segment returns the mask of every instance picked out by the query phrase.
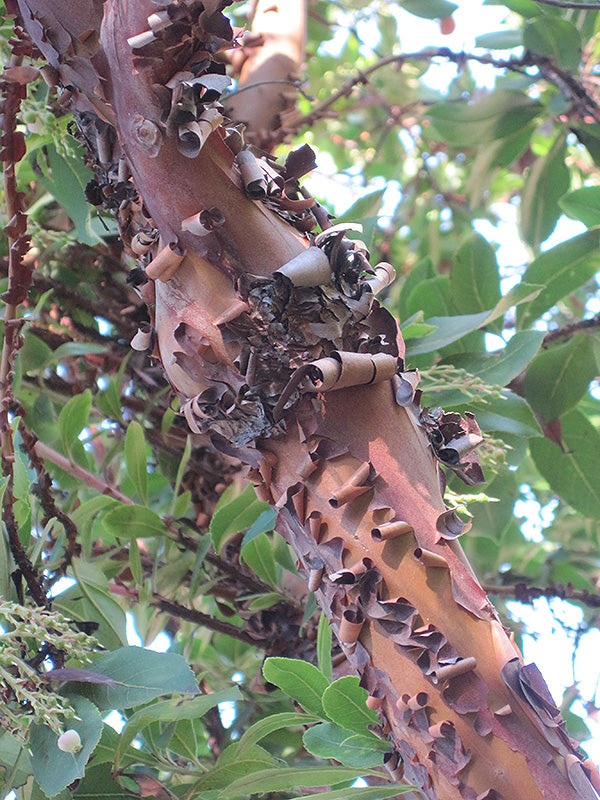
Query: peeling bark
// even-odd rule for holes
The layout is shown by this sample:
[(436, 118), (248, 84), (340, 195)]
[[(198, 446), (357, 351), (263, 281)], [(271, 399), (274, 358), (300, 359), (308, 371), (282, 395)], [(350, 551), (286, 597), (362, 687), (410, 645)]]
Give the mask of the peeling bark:
[[(279, 522), (349, 660), (379, 711), (381, 737), (389, 737), (390, 751), (384, 763), (392, 777), (416, 784), (427, 798), (486, 800), (595, 798), (589, 762), (583, 764), (536, 667), (524, 664), (456, 541), (464, 526), (445, 506), (440, 485), (440, 462), (473, 484), (482, 480), (474, 450), (482, 438), (474, 420), (419, 407), (418, 375), (403, 369), (403, 346), (395, 323), (373, 296), (394, 275), (389, 265), (370, 266), (364, 249), (331, 225), (297, 186), (308, 153), (293, 156), (282, 168), (264, 159), (248, 159), (238, 131), (219, 124), (202, 134), (191, 124), (217, 119), (223, 74), (216, 55), (233, 37), (219, 0), (155, 4), (149, 0), (72, 3), (62, 0), (18, 0), (26, 26), (72, 97), (72, 104), (105, 204), (116, 210), (125, 246), (141, 259), (132, 279), (149, 308), (153, 327), (135, 336), (134, 348), (149, 346), (162, 363), (192, 429), (209, 433), (215, 446), (247, 463), (260, 495), (279, 508)], [(188, 130), (198, 139), (190, 149)]]

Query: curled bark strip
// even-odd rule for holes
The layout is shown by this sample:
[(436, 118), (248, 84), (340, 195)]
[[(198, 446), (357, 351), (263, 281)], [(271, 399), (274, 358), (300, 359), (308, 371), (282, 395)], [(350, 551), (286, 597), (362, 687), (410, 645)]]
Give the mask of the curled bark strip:
[(338, 508), (356, 499), (370, 490), (375, 476), (372, 466), (369, 462), (363, 462), (347, 481), (335, 491), (328, 501), (332, 507)]
[(371, 354), (334, 351), (329, 357), (313, 362), (309, 375), (313, 384), (313, 388), (309, 387), (309, 390), (321, 392), (365, 384), (376, 383), (390, 379), (396, 373), (397, 365), (396, 357), (383, 353)]
[(367, 279), (363, 282), (363, 286), (368, 287), (372, 294), (376, 295), (393, 282), (396, 276), (396, 270), (392, 265), (386, 262), (381, 262), (374, 267), (374, 276)]
[(600, 773), (595, 763), (589, 758), (588, 758), (582, 762), (583, 769), (584, 767), (591, 783), (597, 792), (600, 794)]
[(178, 129), (177, 149), (187, 158), (196, 158), (210, 135), (220, 124), (223, 118), (221, 113), (216, 108), (211, 108), (203, 112), (198, 119), (183, 123)]
[(432, 677), (437, 684), (444, 681), (457, 676), (462, 675), (475, 669), (477, 665), (476, 659), (470, 656), (456, 662), (456, 663), (441, 667), (432, 673)]
[(131, 348), (138, 351), (144, 351), (150, 348), (153, 337), (153, 327), (148, 323), (143, 323), (139, 326), (138, 330), (131, 341)]
[(341, 643), (348, 646), (355, 644), (359, 636), (365, 621), (364, 615), (357, 606), (347, 609), (343, 613), (338, 636)]
[(409, 709), (412, 711), (417, 711), (426, 707), (429, 702), (429, 695), (425, 692), (420, 692), (412, 696), (405, 694), (398, 700), (397, 704), (398, 710), (404, 710)]
[(317, 511), (313, 511), (309, 516), (308, 519), (309, 530), (312, 537), (317, 543), (320, 541), (320, 537), (326, 524), (323, 521), (321, 513)]
[(405, 534), (414, 532), (413, 526), (406, 522), (401, 520), (398, 520), (379, 525), (371, 530), (371, 536), (375, 541), (379, 541), (396, 538)]
[(368, 695), (366, 702), (367, 707), (373, 710), (377, 710), (381, 708), (383, 704), (384, 700), (383, 691), (382, 689), (375, 689), (373, 693)]
[(176, 243), (171, 243), (162, 248), (157, 255), (146, 268), (145, 272), (147, 277), (156, 280), (166, 282), (174, 276), (179, 268), (185, 256), (185, 251)]
[(149, 252), (154, 246), (158, 240), (159, 236), (159, 230), (155, 229), (151, 232), (141, 231), (134, 235), (131, 241), (131, 249), (136, 255), (141, 256)]
[(215, 228), (220, 227), (226, 222), (225, 217), (218, 208), (214, 207), (209, 209), (204, 209), (199, 212), (184, 219), (182, 223), (182, 230), (192, 233), (194, 235), (202, 237), (207, 235), (212, 232)]
[(392, 383), (394, 392), (394, 396), (397, 404), (402, 407), (409, 407), (413, 404), (417, 385), (420, 381), (420, 376), (418, 370), (403, 372), (392, 376)]
[(446, 559), (442, 556), (434, 552), (427, 550), (425, 550), (419, 547), (414, 550), (414, 557), (422, 564), (426, 567), (449, 569), (449, 565)]
[(171, 22), (168, 12), (164, 9), (163, 11), (152, 13), (147, 18), (147, 22), (151, 30), (155, 32), (170, 26)]
[(260, 199), (266, 196), (267, 190), (267, 184), (266, 177), (257, 160), (250, 150), (241, 150), (236, 156), (236, 162), (239, 167), (246, 193), (254, 199)]
[(439, 533), (441, 538), (448, 540), (456, 539), (463, 533), (469, 529), (470, 525), (462, 521), (458, 516), (454, 510), (449, 510), (442, 513), (438, 518), (436, 524), (436, 528)]
[(223, 325), (236, 319), (243, 313), (249, 311), (249, 304), (241, 300), (236, 300), (217, 317), (213, 321), (213, 325), (218, 326)]
[(288, 279), (295, 287), (311, 287), (326, 284), (331, 280), (332, 273), (329, 260), (321, 248), (311, 246), (287, 263), (275, 271), (274, 275), (279, 275)]
[(495, 716), (507, 716), (513, 713), (513, 710), (510, 704), (506, 704), (501, 707), (493, 712)]
[(438, 723), (429, 727), (428, 730), (433, 739), (447, 738), (447, 737), (451, 730), (452, 726), (450, 722), (446, 721), (442, 721)]
[(567, 774), (570, 782), (573, 787), (578, 793), (582, 800), (597, 800), (597, 795), (583, 767), (581, 760), (574, 754), (568, 753), (565, 757), (565, 762), (567, 770)]
[(135, 35), (128, 38), (127, 41), (129, 45), (132, 49), (139, 49), (145, 47), (156, 39), (155, 33), (153, 29), (147, 30)]
[(404, 777), (404, 765), (401, 758), (397, 752), (393, 751), (393, 752), (385, 754), (384, 759), (384, 766), (393, 781), (398, 782)]
[(320, 586), (324, 572), (324, 567), (314, 568), (309, 571), (308, 582), (308, 588), (310, 592), (315, 592)]

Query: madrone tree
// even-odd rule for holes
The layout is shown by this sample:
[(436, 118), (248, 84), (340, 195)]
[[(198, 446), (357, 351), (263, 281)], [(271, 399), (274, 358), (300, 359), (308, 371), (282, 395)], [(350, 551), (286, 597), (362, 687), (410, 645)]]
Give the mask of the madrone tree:
[[(596, 13), (563, 14), (538, 3), (506, 3), (523, 17), (512, 34), (526, 49), (514, 58), (473, 57), (505, 71), (500, 88), (466, 98), (469, 55), (443, 50), (396, 54), (389, 7), (368, 10), (389, 50), (344, 79), (326, 70), (309, 89), (322, 97), (294, 104), (302, 55), (303, 5), (287, 0), (275, 11), (258, 4), (253, 32), (246, 34), (225, 16), (226, 1), (16, 0), (8, 8), (16, 23), (3, 83), (3, 150), (7, 248), (1, 410), (6, 644), (2, 664), (5, 786), (24, 797), (93, 795), (227, 798), (321, 786), (325, 797), (384, 797), (410, 790), (432, 799), (595, 798), (599, 772), (573, 741), (536, 665), (525, 663), (457, 541), (470, 526), (458, 508), (484, 477), (477, 452), (484, 440), (473, 408), (478, 402), (494, 438), (483, 451), (506, 502), (515, 485), (500, 439), (510, 444), (509, 466), (524, 463), (585, 517), (598, 517), (597, 434), (585, 411), (598, 412), (586, 389), (596, 373), (593, 331), (575, 294), (597, 270), (595, 159), (600, 138), (593, 72)], [(308, 144), (285, 150), (279, 162), (269, 154), (283, 137), (330, 116), (331, 142), (375, 175), (381, 150), (422, 162), (402, 187), (396, 218), (420, 232), (417, 250), (390, 227), (375, 242), (387, 259), (372, 258), (359, 230), (371, 237), (381, 198), (371, 196), (336, 221), (302, 184), (316, 164)], [(502, 296), (493, 249), (481, 236), (464, 234), (485, 198), (521, 190), (521, 234), (534, 255), (519, 284)], [(439, 56), (463, 69), (447, 100), (430, 106), (416, 79)], [(305, 711), (282, 710), (280, 694), (257, 695), (230, 686), (231, 671), (255, 676), (254, 647), (267, 654), (263, 678), (286, 692)], [(167, 619), (174, 646), (165, 655), (126, 646), (123, 609), (131, 607), (147, 640)], [(570, 241), (541, 252), (558, 219), (560, 206), (591, 228)], [(564, 540), (585, 561), (598, 536), (566, 511)], [(419, 196), (426, 180), (441, 220), (452, 221), (462, 242), (456, 256), (441, 246), (439, 221)], [(572, 574), (562, 592), (594, 605), (591, 564)], [(524, 546), (512, 514), (500, 524), (489, 503), (477, 524)], [(396, 320), (378, 297), (399, 273), (402, 290), (388, 289), (410, 344), (407, 351)], [(487, 356), (483, 335), (517, 329), (500, 352)], [(72, 190), (85, 181), (87, 198), (98, 210), (94, 228)], [(531, 326), (557, 303), (560, 326), (546, 333)], [(330, 9), (320, 2), (307, 7), (312, 27), (327, 27)], [(554, 566), (547, 547), (536, 566), (553, 592)], [(84, 162), (60, 136), (66, 110)], [(418, 14), (448, 17), (453, 4), (423, 2)], [(120, 736), (101, 720), (114, 708), (126, 715)], [(235, 728), (228, 733), (216, 705), (234, 702)], [(381, 177), (402, 178), (401, 158), (390, 159)], [(51, 587), (66, 573), (75, 583), (52, 599)], [(455, 153), (457, 167), (438, 180), (436, 167)], [(305, 761), (300, 748), (341, 764)], [(376, 788), (346, 788), (361, 774)], [(480, 533), (474, 547), (492, 552), (494, 545)], [(346, 54), (364, 57), (353, 33)], [(582, 161), (571, 186), (567, 159)], [(58, 122), (37, 119), (48, 107), (59, 115)], [(332, 665), (327, 620), (337, 639)], [(313, 621), (314, 599), (323, 613), (318, 629)], [(41, 69), (47, 84), (27, 89)], [(510, 564), (529, 567), (514, 550)], [(21, 122), (40, 138), (27, 141)], [(240, 490), (241, 475), (255, 486)]]

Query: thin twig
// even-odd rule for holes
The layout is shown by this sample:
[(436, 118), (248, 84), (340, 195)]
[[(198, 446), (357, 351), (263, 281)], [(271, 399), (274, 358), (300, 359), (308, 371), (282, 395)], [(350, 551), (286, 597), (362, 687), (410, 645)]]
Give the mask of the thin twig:
[[(165, 597), (157, 593), (153, 593), (150, 605), (164, 612), (176, 617), (210, 629), (255, 646), (265, 646), (266, 642), (252, 636), (241, 628), (226, 621), (217, 619), (205, 613), (183, 605), (171, 599)], [(137, 590), (114, 583), (110, 585), (111, 593), (127, 597), (135, 602), (140, 598)]]
[(579, 3), (573, 2), (569, 2), (566, 0), (534, 0), (534, 2), (545, 5), (569, 9), (594, 10), (600, 10), (600, 3), (596, 2), (583, 2)]
[[(461, 66), (468, 61), (475, 61), (481, 64), (524, 74), (528, 67), (535, 67), (540, 71), (540, 75), (556, 85), (566, 95), (584, 105), (585, 111), (600, 123), (600, 109), (594, 100), (576, 80), (573, 76), (561, 69), (549, 59), (528, 52), (521, 58), (497, 59), (488, 54), (480, 55), (464, 52), (455, 52), (445, 47), (397, 55), (385, 56), (367, 68), (358, 71), (335, 92), (329, 95), (327, 99), (316, 105), (313, 109), (283, 131), (286, 135), (303, 127), (312, 124), (326, 114), (341, 98), (348, 97), (357, 85), (366, 84), (373, 73), (387, 66), (394, 64), (401, 68), (406, 61), (430, 61), (441, 58)], [(593, 5), (594, 8), (600, 9), (600, 5)]]
[(113, 485), (100, 478), (79, 465), (73, 462), (44, 443), (38, 440), (35, 444), (34, 448), (35, 452), (40, 458), (44, 458), (50, 461), (60, 468), (69, 473), (88, 486), (121, 502), (128, 504), (133, 504), (132, 500), (121, 492)]
[(565, 600), (581, 602), (591, 608), (600, 608), (600, 593), (591, 592), (587, 590), (575, 590), (569, 585), (565, 586), (561, 584), (544, 587), (529, 586), (523, 582), (510, 585), (484, 585), (485, 591), (489, 594), (511, 598), (523, 603), (530, 604), (537, 598), (544, 597), (548, 599), (557, 598)]
[(38, 476), (37, 482), (39, 489), (40, 501), (45, 514), (44, 524), (51, 518), (57, 519), (63, 526), (67, 539), (67, 549), (65, 563), (69, 564), (74, 556), (78, 554), (78, 546), (77, 541), (78, 529), (72, 519), (61, 509), (57, 506), (52, 493), (52, 480), (45, 468), (43, 459), (36, 450), (37, 438), (27, 427), (21, 418), (19, 428), (24, 447), (29, 457), (30, 461)]
[[(23, 342), (20, 332), (24, 321), (18, 318), (17, 309), (25, 298), (31, 282), (32, 269), (23, 263), (23, 257), (29, 246), (29, 238), (26, 231), (26, 217), (23, 211), (23, 197), (17, 190), (15, 165), (25, 155), (25, 141), (22, 133), (16, 130), (17, 117), (22, 99), (26, 96), (26, 86), (5, 80), (1, 82), (3, 124), (2, 151), (4, 193), (7, 215), (9, 222), (5, 229), (8, 236), (8, 290), (2, 297), (5, 303), (4, 322), (4, 337), (0, 362), (0, 441), (2, 473), (6, 481), (2, 505), (3, 518), (7, 531), (11, 553), (34, 601), (39, 605), (48, 606), (48, 600), (36, 570), (28, 556), (19, 535), (18, 525), (14, 512), (14, 470), (15, 452), (10, 416), (22, 414), (22, 409), (16, 407), (13, 391), (14, 361), (17, 353)], [(11, 55), (10, 67), (22, 65), (22, 53)]]
[(547, 345), (558, 340), (570, 337), (579, 331), (596, 328), (600, 328), (600, 313), (592, 318), (580, 320), (576, 322), (567, 324), (549, 332), (545, 335), (542, 341), (542, 347), (547, 347)]

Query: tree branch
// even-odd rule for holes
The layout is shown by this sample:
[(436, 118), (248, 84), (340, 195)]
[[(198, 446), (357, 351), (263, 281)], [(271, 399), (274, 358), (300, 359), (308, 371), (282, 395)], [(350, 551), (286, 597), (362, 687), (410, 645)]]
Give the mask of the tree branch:
[[(325, 100), (318, 104), (307, 114), (286, 127), (282, 132), (283, 136), (312, 124), (324, 116), (342, 97), (347, 97), (358, 84), (366, 84), (371, 75), (384, 67), (394, 64), (400, 69), (406, 61), (430, 61), (441, 58), (461, 66), (468, 61), (474, 61), (497, 68), (522, 73), (529, 67), (537, 67), (542, 76), (555, 85), (572, 100), (585, 107), (585, 112), (593, 116), (596, 122), (600, 123), (600, 109), (595, 101), (571, 75), (558, 67), (549, 59), (539, 56), (534, 53), (527, 53), (521, 58), (498, 59), (488, 55), (479, 55), (462, 51), (454, 52), (445, 47), (384, 57), (365, 69), (357, 72)], [(600, 5), (592, 6), (600, 11)]]
[(24, 321), (17, 316), (18, 307), (24, 300), (31, 282), (32, 268), (24, 264), (23, 257), (29, 247), (26, 216), (23, 212), (24, 206), (23, 195), (18, 192), (15, 167), (25, 154), (25, 142), (23, 133), (16, 131), (17, 117), (22, 99), (26, 96), (26, 82), (19, 78), (19, 70), (25, 54), (31, 49), (31, 41), (27, 38), (13, 40), (13, 53), (1, 81), (3, 128), (1, 159), (3, 163), (4, 198), (9, 221), (4, 230), (8, 236), (8, 289), (1, 297), (5, 303), (4, 324), (4, 336), (0, 364), (0, 435), (1, 467), (6, 483), (2, 504), (3, 519), (6, 526), (11, 552), (17, 566), (26, 582), (32, 597), (38, 605), (46, 606), (48, 601), (38, 575), (20, 539), (17, 521), (14, 512), (14, 464), (15, 456), (11, 416), (22, 414), (22, 409), (16, 407), (13, 393), (14, 359), (23, 342), (20, 332)]
[(587, 590), (576, 590), (570, 585), (565, 586), (561, 584), (542, 587), (528, 586), (524, 581), (509, 585), (500, 585), (484, 584), (484, 588), (487, 593), (512, 599), (525, 604), (532, 604), (534, 600), (543, 597), (548, 599), (557, 598), (565, 600), (581, 602), (591, 608), (600, 608), (600, 593), (591, 592)]
[(67, 458), (39, 440), (35, 444), (34, 449), (36, 454), (41, 458), (47, 459), (63, 470), (69, 473), (90, 487), (98, 491), (122, 502), (128, 504), (133, 504), (132, 500), (121, 492), (115, 487)]
[(534, 2), (545, 5), (569, 9), (579, 9), (600, 10), (600, 3), (596, 2), (569, 2), (566, 0), (534, 0)]
[(546, 347), (550, 344), (561, 339), (567, 338), (581, 330), (587, 330), (595, 328), (600, 328), (600, 313), (594, 317), (567, 324), (549, 332), (545, 335), (542, 341), (542, 347)]

